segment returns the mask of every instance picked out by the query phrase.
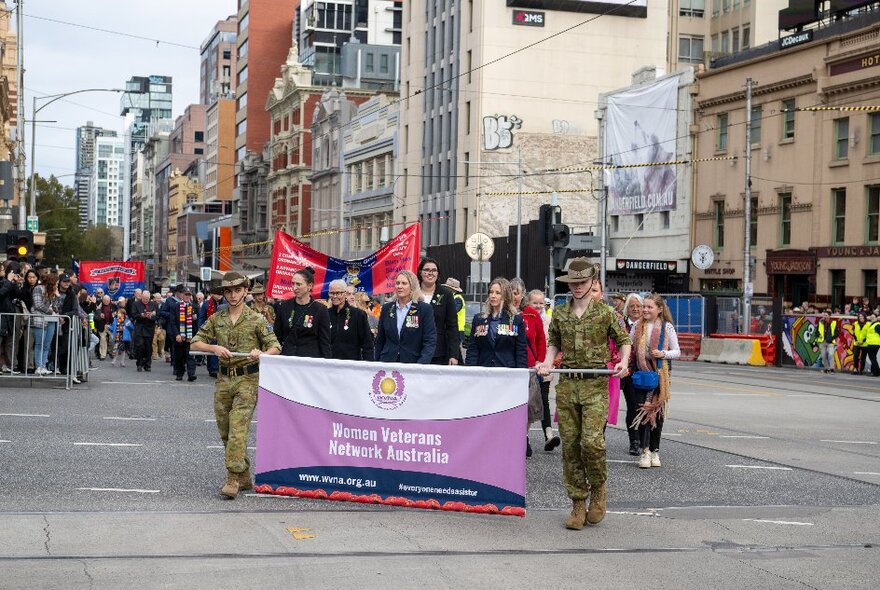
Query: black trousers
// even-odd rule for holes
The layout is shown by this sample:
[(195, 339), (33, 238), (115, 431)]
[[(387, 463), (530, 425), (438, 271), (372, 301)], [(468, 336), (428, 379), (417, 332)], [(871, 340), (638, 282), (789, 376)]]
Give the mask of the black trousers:
[(172, 360), (174, 373), (176, 377), (180, 377), (184, 375), (184, 371), (190, 377), (195, 376), (196, 370), (196, 362), (194, 357), (190, 356), (190, 342), (178, 342), (174, 341), (172, 347)]
[[(638, 432), (640, 448), (647, 448), (651, 451), (654, 452), (659, 450), (661, 434), (662, 434), (663, 418), (662, 414), (658, 414), (656, 424), (653, 428), (650, 424), (644, 424), (639, 427)], [(635, 390), (636, 398), (638, 401), (638, 406), (651, 399), (654, 395), (654, 391)]]
[(639, 432), (631, 426), (639, 409), (639, 406), (642, 402), (641, 397), (637, 395), (636, 390), (634, 389), (631, 377), (626, 377), (621, 380), (621, 387), (623, 391), (627, 409), (626, 414), (626, 425), (630, 442), (638, 442), (640, 439)]
[(541, 378), (540, 385), (540, 389), (543, 405), (543, 414), (541, 422), (542, 427), (546, 437), (546, 429), (552, 427), (549, 399), (550, 381), (550, 376)]
[(878, 350), (880, 350), (880, 345), (870, 345), (866, 347), (867, 351), (867, 355), (871, 363), (871, 372), (873, 376), (880, 376), (880, 367), (878, 367), (877, 356), (878, 358)]
[(862, 374), (865, 366), (865, 362), (868, 357), (868, 351), (866, 346), (853, 346), (853, 368), (857, 373)]
[(134, 353), (137, 367), (147, 369), (151, 369), (152, 355), (152, 347), (153, 333), (146, 334), (134, 334)]

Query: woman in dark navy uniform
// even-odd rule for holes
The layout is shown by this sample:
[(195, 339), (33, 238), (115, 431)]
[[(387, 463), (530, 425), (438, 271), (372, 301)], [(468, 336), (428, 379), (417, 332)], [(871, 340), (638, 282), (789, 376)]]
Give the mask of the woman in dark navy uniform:
[(432, 305), (423, 302), (418, 280), (413, 272), (401, 271), (395, 279), (396, 299), (382, 306), (375, 343), (376, 360), (387, 362), (430, 364), (434, 356), (437, 338)]
[(281, 303), (278, 308), (274, 328), (274, 332), (282, 346), (281, 354), (287, 356), (331, 358), (330, 323), (329, 314), (325, 305), (312, 299), (311, 292), (314, 282), (314, 272), (310, 267), (294, 272), (292, 280), (294, 298)]
[(471, 340), (467, 350), (466, 365), (488, 367), (528, 368), (527, 336), (522, 317), (513, 306), (513, 298), (510, 284), (506, 279), (496, 278), (489, 285), (488, 297), (482, 313), (475, 316), (472, 323)]
[(432, 258), (426, 257), (421, 260), (418, 269), (418, 274), (423, 301), (431, 305), (434, 315), (435, 324), (437, 332), (437, 343), (431, 364), (444, 365), (459, 365), (461, 352), (456, 308), (452, 290), (438, 283), (439, 273), (439, 267), (437, 261)]

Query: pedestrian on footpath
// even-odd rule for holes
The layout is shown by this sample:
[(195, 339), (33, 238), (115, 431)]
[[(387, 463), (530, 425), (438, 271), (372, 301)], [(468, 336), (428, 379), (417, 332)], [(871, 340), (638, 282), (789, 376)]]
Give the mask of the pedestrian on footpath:
[[(865, 313), (859, 312), (857, 316), (857, 320), (853, 323), (852, 334), (853, 332), (853, 356), (852, 373), (861, 375), (864, 371), (867, 354), (867, 347), (866, 342), (868, 321)], [(854, 298), (854, 306), (858, 300), (858, 298)]]
[[(605, 375), (563, 373), (556, 389), (556, 399), (562, 448), (563, 474), (567, 493), (574, 505), (565, 525), (569, 529), (580, 530), (588, 523), (597, 524), (603, 520), (606, 510), (606, 491), (607, 469), (604, 430), (608, 409), (608, 379)], [(585, 258), (575, 258), (570, 263), (568, 272), (556, 280), (568, 284), (572, 295), (571, 301), (554, 309), (549, 329), (547, 355), (536, 367), (539, 375), (548, 376), (557, 353), (562, 352), (562, 369), (605, 369), (611, 357), (608, 339), (612, 339), (620, 350), (621, 360), (614, 368), (615, 376), (622, 377), (628, 373), (631, 339), (621, 327), (612, 308), (589, 297), (593, 282), (597, 279), (598, 269)], [(584, 500), (590, 494), (589, 511)]]
[(657, 372), (659, 376), (657, 387), (650, 389), (639, 389), (636, 377), (634, 384), (639, 410), (632, 424), (639, 432), (641, 455), (638, 466), (642, 468), (660, 467), (659, 447), (663, 424), (670, 395), (670, 361), (679, 358), (680, 350), (670, 311), (661, 296), (656, 293), (644, 297), (642, 318), (632, 327), (631, 336), (635, 350), (634, 359), (637, 371)]
[(880, 376), (880, 366), (878, 366), (878, 351), (880, 351), (880, 322), (874, 314), (867, 317), (869, 323), (865, 326), (866, 334), (865, 339), (867, 351), (867, 355), (871, 365), (871, 374), (875, 377)]
[[(191, 350), (211, 353), (220, 358), (219, 374), (215, 385), (214, 408), (218, 430), (225, 449), (226, 480), (220, 491), (221, 496), (231, 499), (237, 498), (239, 491), (253, 488), (247, 451), (248, 434), (257, 399), (259, 357), (263, 354), (280, 354), (280, 344), (262, 315), (244, 305), (250, 281), (238, 272), (226, 272), (219, 287), (212, 291), (226, 297), (228, 307), (212, 315), (200, 329), (191, 344)], [(231, 353), (248, 353), (249, 357), (233, 357)]]
[(820, 351), (823, 368), (823, 373), (834, 373), (835, 369), (835, 358), (837, 349), (838, 323), (836, 320), (832, 320), (829, 311), (825, 310), (822, 314), (818, 327), (818, 336), (817, 341), (820, 345)]

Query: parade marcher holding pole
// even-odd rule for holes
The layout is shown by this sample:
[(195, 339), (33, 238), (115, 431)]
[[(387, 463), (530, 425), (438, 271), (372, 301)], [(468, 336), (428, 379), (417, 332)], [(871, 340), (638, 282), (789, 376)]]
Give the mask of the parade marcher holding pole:
[(416, 275), (410, 271), (400, 271), (395, 278), (395, 300), (386, 303), (382, 306), (375, 343), (375, 357), (378, 361), (425, 364), (432, 364), (437, 338), (432, 307), (423, 301)]
[[(581, 530), (587, 522), (598, 525), (606, 513), (606, 487), (607, 471), (604, 429), (608, 411), (608, 379), (603, 375), (563, 373), (556, 388), (560, 435), (562, 440), (563, 474), (567, 493), (573, 502), (572, 513), (565, 523), (568, 529)], [(570, 262), (568, 273), (556, 279), (568, 284), (572, 294), (570, 302), (554, 309), (549, 329), (547, 355), (536, 367), (539, 375), (548, 375), (557, 353), (563, 352), (563, 369), (605, 369), (611, 355), (608, 339), (612, 339), (620, 349), (621, 361), (614, 367), (615, 375), (621, 378), (627, 374), (632, 341), (621, 327), (613, 310), (589, 296), (593, 281), (597, 279), (598, 269), (585, 258), (575, 258)], [(588, 492), (590, 496), (589, 511), (585, 502)]]
[(324, 304), (311, 298), (311, 293), (314, 283), (314, 273), (311, 267), (294, 271), (291, 283), (293, 288), (294, 298), (284, 302), (279, 306), (274, 328), (275, 334), (282, 346), (282, 355), (317, 358), (332, 358), (330, 334), (330, 320), (327, 308)]
[[(228, 307), (212, 315), (201, 328), (192, 341), (191, 350), (212, 353), (220, 358), (219, 374), (216, 382), (214, 404), (217, 425), (225, 450), (226, 480), (220, 492), (224, 496), (231, 499), (235, 498), (239, 491), (253, 488), (247, 454), (248, 431), (256, 405), (260, 354), (280, 354), (280, 345), (263, 316), (243, 304), (248, 290), (248, 279), (237, 272), (227, 272), (218, 288), (213, 291), (224, 295), (228, 303)], [(231, 353), (248, 353), (248, 357), (233, 357)]]

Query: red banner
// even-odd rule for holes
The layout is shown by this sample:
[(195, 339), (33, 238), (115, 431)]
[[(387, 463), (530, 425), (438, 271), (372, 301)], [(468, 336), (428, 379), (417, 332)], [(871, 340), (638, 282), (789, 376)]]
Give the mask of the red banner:
[(133, 295), (136, 288), (144, 289), (145, 285), (145, 266), (143, 261), (81, 261), (80, 266), (79, 281), (90, 294), (94, 294), (96, 289), (100, 288), (114, 300), (122, 296), (129, 298)]
[(275, 299), (288, 299), (292, 294), (291, 281), (294, 272), (309, 266), (315, 271), (315, 280), (312, 297), (327, 299), (327, 287), (332, 280), (341, 279), (358, 290), (372, 295), (394, 292), (394, 279), (399, 272), (405, 270), (416, 271), (419, 262), (420, 244), (420, 224), (413, 224), (404, 229), (384, 246), (366, 258), (354, 260), (345, 260), (328, 256), (313, 249), (285, 233), (276, 230), (266, 295)]

